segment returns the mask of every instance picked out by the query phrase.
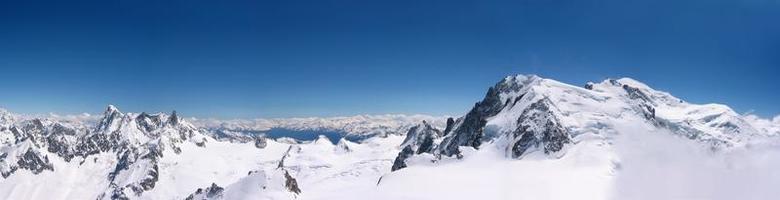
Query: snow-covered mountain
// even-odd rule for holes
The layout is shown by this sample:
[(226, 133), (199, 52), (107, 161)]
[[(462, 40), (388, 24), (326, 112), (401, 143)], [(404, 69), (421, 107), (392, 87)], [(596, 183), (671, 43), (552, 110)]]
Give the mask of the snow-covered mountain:
[[(0, 159), (0, 170), (6, 182), (13, 183), (13, 178), (32, 179), (42, 179), (37, 177), (23, 178), (27, 175), (37, 175), (50, 171), (57, 175), (63, 167), (88, 168), (97, 167), (105, 173), (105, 180), (97, 181), (91, 184), (99, 183), (105, 185), (103, 189), (92, 191), (99, 193), (98, 199), (121, 199), (139, 195), (155, 187), (159, 174), (159, 160), (167, 153), (177, 154), (181, 152), (181, 146), (190, 143), (203, 147), (208, 140), (194, 126), (181, 120), (174, 111), (170, 116), (163, 114), (124, 114), (114, 107), (109, 105), (96, 127), (90, 128), (78, 123), (66, 123), (44, 119), (35, 119), (18, 122), (3, 132), (5, 138)], [(16, 194), (12, 190), (4, 194)], [(94, 171), (76, 170), (90, 173)]]
[[(392, 168), (396, 172), (385, 176), (383, 182), (390, 187), (412, 188), (435, 182), (468, 182), (466, 180), (501, 180), (505, 183), (542, 189), (548, 192), (514, 193), (509, 190), (487, 196), (500, 199), (585, 199), (626, 198), (612, 196), (623, 191), (614, 192), (614, 182), (630, 175), (621, 173), (621, 168), (637, 165), (634, 157), (624, 156), (639, 151), (648, 151), (647, 144), (651, 140), (625, 141), (627, 137), (634, 138), (654, 137), (661, 135), (676, 138), (669, 144), (654, 144), (649, 149), (661, 151), (672, 143), (682, 142), (718, 155), (750, 149), (767, 141), (777, 141), (777, 117), (774, 122), (753, 116), (742, 116), (725, 105), (713, 104), (700, 105), (688, 103), (665, 92), (655, 90), (630, 78), (610, 79), (597, 83), (588, 83), (581, 87), (566, 84), (532, 75), (518, 75), (507, 77), (489, 89), (484, 99), (476, 104), (465, 116), (449, 121), (442, 131), (424, 123), (410, 131)], [(451, 187), (424, 192), (422, 199), (447, 196), (454, 198), (485, 198), (483, 192), (496, 190), (496, 184), (463, 183), (472, 187)], [(716, 199), (721, 197), (670, 193), (671, 199)], [(497, 174), (480, 170), (465, 175), (463, 169), (507, 170)], [(758, 179), (780, 184), (780, 176), (771, 175)], [(727, 166), (740, 165), (746, 168), (755, 168), (750, 162), (735, 164), (728, 162), (722, 164)], [(588, 190), (582, 190), (582, 186), (568, 185), (573, 177), (580, 177), (574, 184), (589, 185)], [(628, 199), (655, 199), (634, 193), (629, 193)], [(549, 189), (562, 188), (571, 192), (563, 194)], [(756, 199), (767, 199), (763, 191), (759, 191)], [(452, 193), (460, 190), (470, 190), (474, 193)], [(560, 177), (564, 171), (575, 173)], [(548, 178), (540, 181), (538, 173)], [(771, 146), (764, 148), (777, 149), (774, 142)], [(403, 168), (415, 168), (405, 173)], [(694, 187), (682, 185), (682, 190)], [(420, 180), (432, 177), (435, 181)], [(673, 152), (678, 155), (690, 152)], [(661, 173), (648, 171), (643, 174)], [(645, 179), (651, 184), (653, 179)], [(747, 194), (753, 191), (740, 191)]]
[[(778, 193), (771, 186), (780, 184), (780, 175), (769, 169), (780, 166), (780, 129), (780, 117), (771, 120), (737, 113), (726, 106), (714, 104), (692, 104), (628, 78), (610, 79), (580, 87), (532, 75), (518, 75), (504, 78), (488, 90), (486, 96), (464, 115), (458, 118), (432, 117), (420, 115), (392, 115), (316, 118), (225, 120), (182, 118), (175, 111), (170, 114), (124, 113), (110, 105), (102, 115), (60, 116), (24, 116), (0, 110), (0, 199), (377, 199), (732, 199), (742, 197), (765, 199)], [(341, 139), (335, 142), (323, 136), (310, 141), (292, 141), (288, 138), (267, 138), (257, 132), (275, 128), (298, 130), (335, 130), (364, 138), (357, 142)], [(743, 187), (748, 181), (759, 185)]]
[[(535, 76), (518, 75), (508, 77), (489, 89), (484, 99), (476, 104), (466, 115), (448, 124), (443, 134), (427, 134), (425, 139), (441, 138), (441, 142), (433, 145), (437, 147), (415, 152), (448, 156), (459, 155), (461, 147), (479, 148), (485, 143), (497, 143), (505, 150), (507, 157), (518, 158), (532, 151), (541, 151), (549, 155), (561, 156), (567, 146), (573, 144), (576, 136), (587, 134), (603, 135), (612, 130), (615, 125), (629, 121), (641, 121), (658, 129), (663, 129), (684, 137), (710, 144), (714, 148), (741, 146), (752, 138), (778, 135), (773, 125), (760, 123), (754, 116), (749, 117), (740, 115), (725, 105), (713, 104), (700, 105), (687, 103), (665, 92), (657, 91), (640, 82), (627, 78), (606, 80), (600, 83), (588, 83), (582, 88)], [(409, 134), (407, 139), (420, 140), (418, 134)], [(429, 125), (421, 129), (432, 129)], [(414, 147), (407, 142), (403, 145)], [(440, 132), (434, 129), (429, 132)]]
[[(173, 113), (123, 113), (113, 106), (109, 106), (100, 118), (94, 121), (66, 120), (57, 117), (43, 118), (16, 115), (3, 110), (0, 123), (0, 171), (3, 175), (0, 181), (0, 199), (236, 199), (240, 197), (255, 199), (294, 199), (302, 194), (299, 184), (305, 189), (317, 191), (321, 182), (355, 180), (341, 185), (347, 188), (350, 184), (369, 185), (366, 181), (374, 183), (381, 174), (388, 172), (398, 143), (402, 138), (398, 133), (374, 134), (378, 131), (401, 130), (407, 124), (393, 121), (406, 119), (406, 116), (390, 116), (381, 117), (362, 127), (375, 127), (380, 130), (365, 129), (377, 137), (364, 139), (360, 144), (341, 139), (335, 144), (324, 136), (316, 140), (291, 143), (280, 137), (279, 141), (254, 135), (243, 135), (251, 140), (223, 140), (215, 138), (209, 127), (195, 125)], [(377, 117), (362, 117), (344, 118), (342, 123), (319, 120), (321, 124), (359, 124)], [(334, 185), (321, 185), (327, 189)], [(305, 178), (298, 181), (299, 176)]]

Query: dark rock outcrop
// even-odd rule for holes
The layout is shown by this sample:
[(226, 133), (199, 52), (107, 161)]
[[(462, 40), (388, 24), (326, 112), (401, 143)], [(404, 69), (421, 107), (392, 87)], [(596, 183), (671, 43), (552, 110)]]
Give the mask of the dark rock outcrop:
[(444, 129), (443, 135), (445, 136), (449, 134), (452, 130), (452, 129), (455, 124), (455, 122), (453, 118), (451, 117), (449, 117), (446, 122), (445, 131)]
[(256, 136), (254, 139), (254, 144), (256, 148), (260, 149), (264, 149), (267, 145), (267, 138), (266, 138), (263, 136)]
[(595, 83), (589, 82), (585, 84), (584, 88), (589, 90), (593, 90), (594, 84)]
[(141, 129), (147, 132), (150, 132), (156, 129), (161, 127), (163, 125), (162, 120), (160, 116), (153, 116), (144, 112), (136, 116), (136, 123), (140, 129)]
[(634, 99), (640, 100), (648, 103), (652, 103), (654, 104), (651, 98), (641, 90), (638, 88), (627, 85), (622, 85), (622, 87), (626, 92), (628, 94), (629, 98)]
[(496, 88), (491, 86), (484, 100), (475, 104), (474, 108), (463, 118), (462, 122), (442, 143), (440, 147), (441, 154), (449, 156), (461, 153), (458, 148), (461, 146), (467, 146), (475, 148), (479, 148), (482, 142), (483, 133), (483, 129), (486, 123), (487, 118), (496, 114), (503, 108), (504, 103), (500, 101), (499, 94)]
[(300, 194), (301, 192), (300, 188), (298, 186), (297, 180), (291, 176), (287, 170), (284, 170), (285, 184), (285, 188), (287, 188), (287, 190), (296, 194)]
[(214, 183), (212, 183), (210, 187), (204, 188), (206, 189), (202, 188), (197, 189), (194, 193), (189, 195), (185, 200), (201, 200), (214, 199), (218, 199), (222, 197), (224, 190), (225, 189), (221, 187)]
[(557, 152), (563, 149), (564, 145), (571, 142), (570, 136), (567, 130), (561, 126), (559, 121), (554, 112), (551, 103), (545, 98), (530, 105), (521, 115), (518, 119), (518, 128), (510, 134), (514, 138), (510, 144), (511, 157), (515, 158), (519, 158), (531, 148), (535, 147), (540, 148), (547, 154)]
[[(162, 157), (162, 147), (158, 145), (148, 145), (141, 149), (131, 149), (124, 151), (115, 167), (114, 171), (109, 174), (108, 179), (112, 184), (110, 185), (112, 197), (115, 196), (127, 196), (124, 192), (126, 187), (132, 190), (136, 196), (139, 195), (145, 191), (148, 191), (154, 188), (159, 178), (159, 174), (158, 159)], [(133, 170), (133, 173), (143, 173), (147, 174), (141, 179), (126, 185), (117, 185), (116, 182), (125, 182), (125, 180), (116, 180), (117, 175), (128, 170)], [(143, 162), (143, 164), (131, 169), (130, 166)], [(143, 155), (140, 151), (146, 152)]]
[(395, 159), (392, 168), (391, 166), (391, 171), (394, 171), (402, 169), (407, 167), (406, 160), (407, 159), (413, 155), (414, 155), (414, 150), (412, 150), (410, 146), (405, 146)]
[(431, 153), (435, 147), (434, 140), (443, 136), (443, 133), (425, 121), (422, 122), (422, 123), (410, 128), (407, 133), (405, 139), (402, 143), (401, 147), (410, 146), (414, 152), (418, 154), (423, 153)]
[(283, 171), (285, 180), (284, 181), (285, 185), (284, 185), (287, 190), (296, 194), (300, 194), (301, 192), (296, 179), (292, 177), (284, 166), (284, 160), (289, 156), (290, 156), (291, 151), (293, 148), (292, 144), (287, 150), (280, 160), (277, 166), (276, 170), (281, 170)]
[(67, 138), (75, 138), (77, 134), (77, 130), (63, 125), (59, 123), (55, 123), (49, 130), (49, 134), (45, 138), (47, 146), (48, 146), (47, 150), (52, 153), (54, 153), (63, 158), (68, 162), (75, 156), (74, 147), (73, 142)]
[(38, 174), (45, 170), (54, 171), (53, 165), (49, 161), (48, 157), (40, 154), (40, 153), (29, 148), (17, 162), (18, 168), (22, 169), (26, 169), (30, 171), (34, 174)]
[(405, 139), (401, 145), (402, 150), (397, 156), (391, 169), (393, 171), (406, 167), (406, 159), (416, 154), (429, 153), (433, 153), (437, 145), (434, 141), (435, 140), (444, 136), (444, 134), (440, 131), (425, 121), (422, 122), (422, 123), (410, 128), (407, 133)]
[(176, 111), (174, 110), (169, 118), (168, 123), (173, 126), (175, 126), (179, 125), (180, 121), (180, 118), (178, 116)]
[[(438, 147), (438, 151), (443, 155), (450, 156), (460, 154), (459, 147), (464, 146), (479, 148), (485, 138), (483, 132), (485, 126), (488, 118), (496, 115), (510, 103), (515, 104), (508, 98), (505, 103), (501, 101), (501, 94), (513, 92), (519, 92), (526, 86), (539, 78), (534, 76), (523, 78), (513, 76), (506, 78), (494, 86), (489, 88), (487, 93), (484, 99), (476, 104), (459, 122), (460, 122), (452, 132), (447, 134), (447, 136)], [(520, 94), (521, 98), (525, 94)], [(519, 99), (514, 100), (519, 102)]]

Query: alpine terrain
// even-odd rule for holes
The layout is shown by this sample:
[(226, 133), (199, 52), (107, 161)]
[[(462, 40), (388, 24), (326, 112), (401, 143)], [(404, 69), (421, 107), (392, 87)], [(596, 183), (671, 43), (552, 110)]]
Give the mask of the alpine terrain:
[[(740, 199), (774, 199), (780, 195), (780, 173), (776, 170), (780, 165), (780, 117), (769, 119), (738, 113), (724, 105), (690, 103), (629, 78), (612, 79), (576, 86), (532, 75), (517, 75), (504, 78), (488, 89), (484, 98), (460, 117), (434, 117), (422, 115), (365, 115), (352, 117), (227, 120), (184, 118), (177, 113), (127, 113), (109, 105), (101, 115), (76, 117), (21, 115), (0, 109), (0, 199), (324, 199)], [(335, 137), (322, 135), (308, 139), (295, 138), (299, 132), (318, 133), (323, 131), (335, 133)], [(292, 130), (296, 133), (283, 136), (272, 134), (272, 130)]]

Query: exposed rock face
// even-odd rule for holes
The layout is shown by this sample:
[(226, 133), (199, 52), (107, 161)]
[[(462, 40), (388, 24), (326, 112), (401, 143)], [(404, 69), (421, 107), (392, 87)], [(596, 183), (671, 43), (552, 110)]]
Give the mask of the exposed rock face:
[(628, 85), (622, 85), (623, 90), (624, 89), (631, 99), (636, 99), (641, 100), (644, 102), (652, 103), (652, 102), (651, 98), (639, 89), (635, 87), (632, 87)]
[(195, 192), (187, 197), (186, 200), (203, 200), (214, 199), (218, 199), (222, 198), (222, 195), (225, 189), (219, 186), (214, 183), (212, 183), (212, 185), (204, 189), (202, 188), (197, 189)]
[(267, 138), (266, 138), (262, 136), (256, 136), (254, 140), (254, 144), (256, 148), (263, 149), (267, 146)]
[(551, 103), (547, 99), (543, 99), (530, 105), (517, 120), (518, 128), (511, 134), (512, 138), (509, 146), (512, 158), (518, 158), (531, 148), (537, 148), (541, 147), (544, 152), (548, 154), (557, 152), (563, 149), (564, 145), (571, 142), (570, 136), (565, 128), (561, 126), (559, 121), (554, 113)]
[(37, 174), (41, 172), (45, 170), (55, 171), (47, 156), (43, 156), (38, 152), (37, 152), (29, 148), (17, 162), (18, 168), (30, 170), (33, 174)]
[(422, 122), (422, 123), (409, 129), (406, 135), (406, 137), (401, 146), (402, 148), (407, 146), (411, 147), (412, 150), (418, 154), (423, 153), (431, 153), (435, 147), (434, 140), (442, 137), (443, 133), (425, 121)]
[(163, 125), (163, 121), (162, 117), (158, 115), (156, 116), (152, 116), (144, 112), (136, 116), (136, 121), (138, 126), (143, 130), (149, 132), (161, 127)]
[[(110, 188), (110, 192), (112, 199), (116, 197), (127, 197), (128, 194), (139, 195), (145, 191), (153, 189), (158, 180), (159, 174), (158, 159), (162, 157), (162, 149), (158, 146), (154, 145), (150, 145), (142, 149), (134, 149), (123, 152), (122, 155), (113, 172), (109, 174), (108, 178), (111, 183)], [(126, 174), (130, 174), (131, 173), (141, 173), (146, 175), (138, 180), (134, 180), (128, 179)]]
[(291, 176), (287, 170), (284, 171), (285, 183), (285, 188), (287, 188), (287, 190), (296, 194), (300, 194), (301, 192), (300, 188), (298, 187), (297, 180)]
[(37, 119), (32, 119), (13, 124), (7, 130), (5, 137), (10, 137), (5, 145), (10, 145), (2, 150), (5, 152), (0, 152), (0, 171), (4, 177), (10, 176), (19, 169), (31, 171), (34, 175), (46, 170), (54, 171), (54, 166), (50, 163), (48, 155), (55, 155), (69, 162), (76, 154), (73, 143), (77, 143), (76, 138), (81, 133), (85, 132), (83, 128), (65, 125), (60, 123), (47, 120)]
[(585, 89), (592, 90), (594, 86), (594, 83), (590, 82), (587, 82), (585, 86), (584, 87)]
[[(175, 153), (181, 152), (179, 145), (185, 142), (192, 142), (199, 146), (205, 146), (206, 138), (192, 125), (182, 120), (174, 113), (170, 116), (163, 114), (123, 114), (115, 106), (109, 106), (93, 130), (79, 124), (63, 123), (46, 119), (34, 119), (13, 123), (4, 124), (4, 133), (12, 135), (13, 143), (7, 152), (0, 152), (0, 171), (3, 177), (8, 177), (18, 170), (30, 170), (34, 175), (47, 170), (54, 171), (55, 168), (50, 161), (50, 155), (55, 155), (68, 162), (78, 159), (81, 164), (90, 156), (100, 153), (110, 153), (115, 155), (117, 162), (114, 167), (114, 171), (106, 177), (109, 182), (109, 187), (98, 199), (125, 199), (139, 195), (154, 188), (158, 180), (159, 172), (158, 160), (163, 157), (163, 153), (167, 148)], [(144, 174), (144, 176), (130, 176), (130, 174)], [(141, 177), (134, 181), (132, 177)]]
[(401, 145), (402, 150), (397, 156), (391, 169), (393, 171), (401, 169), (406, 167), (406, 159), (413, 155), (425, 153), (432, 153), (436, 146), (435, 140), (440, 138), (444, 135), (441, 131), (424, 121), (423, 122), (409, 129), (404, 140)]
[[(514, 105), (522, 99), (527, 85), (532, 84), (541, 78), (534, 76), (512, 76), (506, 78), (489, 89), (484, 99), (476, 104), (464, 117), (458, 120), (452, 133), (448, 133), (445, 138), (439, 146), (438, 151), (443, 155), (450, 156), (455, 155), (460, 153), (459, 146), (465, 146), (479, 148), (483, 141), (488, 140), (484, 136), (483, 132), (488, 118), (492, 117), (499, 113), (508, 105)], [(509, 98), (505, 98), (506, 100), (502, 102), (502, 97), (506, 96), (511, 93), (522, 93), (514, 99)]]
[(107, 109), (104, 112), (103, 117), (100, 121), (95, 131), (98, 132), (104, 132), (108, 130), (114, 129), (118, 126), (119, 126), (118, 120), (122, 120), (121, 119), (123, 115), (117, 108), (112, 105), (109, 105)]
[[(144, 192), (153, 189), (158, 181), (159, 173), (159, 159), (163, 157), (163, 152), (169, 147), (176, 155), (182, 151), (177, 145), (183, 142), (189, 141), (200, 147), (205, 146), (206, 139), (192, 125), (182, 122), (175, 113), (168, 117), (162, 114), (150, 115), (143, 113), (134, 117), (123, 114), (113, 107), (109, 107), (95, 134), (89, 137), (98, 145), (83, 147), (85, 149), (99, 149), (99, 152), (109, 150), (117, 154), (119, 161), (116, 165), (114, 172), (109, 174), (108, 179), (111, 183), (108, 191), (104, 194), (104, 198), (119, 199), (128, 197), (130, 195), (139, 196)], [(131, 176), (123, 174), (140, 174), (146, 174), (137, 180), (127, 179)], [(128, 128), (135, 130), (133, 134), (124, 133)]]
[(452, 130), (452, 129), (455, 124), (455, 122), (453, 118), (451, 117), (449, 117), (446, 122), (445, 131), (444, 129), (443, 135), (445, 136), (449, 134)]
[(74, 157), (76, 153), (73, 145), (69, 145), (74, 142), (73, 140), (76, 136), (79, 131), (74, 128), (65, 126), (59, 123), (54, 123), (49, 130), (51, 131), (46, 137), (45, 142), (48, 146), (47, 150), (52, 153), (54, 153), (63, 158), (68, 162)]
[(291, 145), (280, 160), (277, 166), (277, 170), (281, 170), (284, 174), (284, 187), (290, 192), (292, 192), (296, 194), (300, 194), (301, 192), (300, 188), (298, 186), (297, 180), (289, 174), (289, 172), (284, 166), (284, 161), (292, 152), (292, 150), (294, 146)]
[(178, 116), (176, 111), (174, 110), (169, 118), (168, 123), (173, 126), (175, 126), (179, 124), (181, 120), (180, 119)]
[(394, 171), (402, 169), (407, 167), (406, 160), (407, 159), (413, 155), (414, 155), (414, 150), (409, 146), (405, 146), (402, 150), (398, 155), (394, 161), (394, 163), (392, 167), (391, 166), (391, 171)]
[(500, 100), (498, 90), (491, 86), (484, 100), (476, 104), (472, 110), (463, 118), (459, 126), (442, 142), (441, 149), (441, 154), (449, 156), (460, 153), (458, 147), (463, 146), (468, 146), (477, 148), (482, 144), (483, 129), (487, 122), (487, 118), (496, 114), (503, 108), (504, 104)]
[(621, 83), (618, 81), (613, 81), (611, 78), (610, 81), (614, 86), (618, 86), (622, 88), (625, 92), (628, 98), (633, 101), (631, 105), (635, 105), (635, 109), (642, 113), (645, 118), (649, 120), (655, 120), (655, 106), (659, 105), (654, 101), (652, 97), (644, 92), (639, 87), (635, 87), (630, 85)]

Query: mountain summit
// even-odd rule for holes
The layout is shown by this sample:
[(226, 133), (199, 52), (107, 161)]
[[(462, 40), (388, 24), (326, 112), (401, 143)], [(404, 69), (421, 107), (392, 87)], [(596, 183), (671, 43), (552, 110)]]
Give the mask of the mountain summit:
[[(655, 90), (643, 83), (629, 78), (608, 79), (598, 83), (587, 83), (583, 88), (532, 75), (516, 75), (506, 77), (488, 89), (487, 95), (463, 116), (446, 125), (443, 137), (436, 134), (424, 134), (429, 138), (440, 138), (433, 148), (426, 148), (422, 151), (402, 151), (396, 160), (396, 169), (406, 165), (401, 161), (413, 154), (429, 153), (437, 156), (461, 156), (462, 148), (480, 149), (485, 143), (495, 144), (504, 151), (506, 156), (518, 159), (531, 152), (540, 152), (557, 157), (565, 153), (566, 146), (573, 145), (578, 142), (577, 136), (592, 133), (600, 137), (606, 137), (607, 133), (615, 131), (614, 127), (623, 125), (629, 122), (639, 121), (655, 128), (665, 130), (680, 136), (709, 144), (714, 148), (726, 148), (744, 145), (751, 137), (776, 135), (777, 132), (761, 131), (742, 116), (725, 105), (713, 104), (700, 105), (688, 103), (665, 92)], [(419, 141), (420, 134), (414, 129), (407, 134), (407, 141)], [(425, 132), (440, 132), (438, 129)], [(405, 142), (405, 146), (416, 147)]]

